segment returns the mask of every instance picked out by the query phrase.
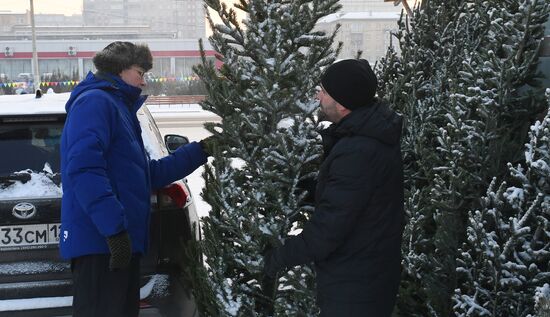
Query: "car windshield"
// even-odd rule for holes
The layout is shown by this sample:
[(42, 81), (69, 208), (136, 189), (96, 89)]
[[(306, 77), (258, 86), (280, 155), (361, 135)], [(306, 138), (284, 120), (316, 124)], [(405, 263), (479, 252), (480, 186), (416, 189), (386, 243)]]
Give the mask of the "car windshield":
[(54, 174), (59, 173), (60, 165), (59, 145), (63, 124), (58, 122), (50, 122), (46, 124), (42, 122), (33, 124), (26, 121), (24, 124), (20, 123), (9, 123), (0, 125), (0, 176), (7, 176), (22, 171), (31, 170), (34, 172), (43, 172)]

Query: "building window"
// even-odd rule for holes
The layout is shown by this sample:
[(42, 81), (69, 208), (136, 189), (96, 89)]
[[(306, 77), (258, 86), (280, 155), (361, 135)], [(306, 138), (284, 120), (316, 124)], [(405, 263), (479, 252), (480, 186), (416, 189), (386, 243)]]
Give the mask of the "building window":
[(201, 63), (201, 59), (198, 57), (188, 57), (184, 58), (176, 58), (175, 63), (176, 72), (176, 76), (181, 77), (185, 77), (193, 75), (194, 73), (192, 68), (193, 66)]
[(358, 51), (363, 51), (363, 42), (364, 44), (363, 38), (363, 34), (361, 33), (352, 33), (350, 32), (346, 34), (340, 39), (344, 44), (345, 42), (342, 56), (350, 57), (348, 58), (356, 57), (358, 53)]
[(157, 77), (167, 77), (171, 75), (170, 72), (170, 58), (156, 58), (154, 59), (153, 60), (153, 67), (150, 71)]
[(29, 59), (0, 59), (0, 73), (5, 74), (8, 80), (18, 81), (17, 77), (21, 73), (32, 73), (31, 60)]
[(391, 46), (395, 49), (396, 48), (398, 48), (397, 38), (393, 37), (392, 33), (393, 35), (394, 30), (390, 30), (386, 29), (385, 31), (384, 29), (384, 48), (386, 49)]
[(351, 33), (350, 36), (350, 46), (353, 51), (363, 50), (363, 33)]
[(95, 65), (94, 67), (93, 60), (91, 59), (84, 59), (83, 62), (83, 72), (85, 77), (89, 71), (94, 72), (96, 71)]
[(39, 69), (42, 74), (52, 74), (56, 80), (79, 80), (78, 67), (78, 59), (44, 59), (39, 61)]

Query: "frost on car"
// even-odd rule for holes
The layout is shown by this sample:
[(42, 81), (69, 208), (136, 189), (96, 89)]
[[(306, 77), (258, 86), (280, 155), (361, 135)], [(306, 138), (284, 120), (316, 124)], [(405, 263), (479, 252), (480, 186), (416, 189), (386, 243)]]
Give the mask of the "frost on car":
[[(59, 155), (59, 143), (66, 116), (64, 106), (70, 94), (46, 94), (37, 100), (33, 95), (0, 96), (0, 316), (58, 316), (70, 313), (72, 304), (70, 264), (60, 258), (58, 247), (60, 231), (60, 209), (62, 190)], [(167, 316), (194, 316), (197, 311), (188, 290), (179, 282), (185, 242), (194, 237), (191, 228), (198, 225), (198, 220), (190, 192), (185, 181), (180, 180), (160, 191), (151, 193), (150, 251), (141, 260), (142, 286), (140, 292), (140, 306), (144, 312)], [(146, 149), (150, 158), (160, 158), (169, 154), (160, 133), (146, 106), (137, 112)]]

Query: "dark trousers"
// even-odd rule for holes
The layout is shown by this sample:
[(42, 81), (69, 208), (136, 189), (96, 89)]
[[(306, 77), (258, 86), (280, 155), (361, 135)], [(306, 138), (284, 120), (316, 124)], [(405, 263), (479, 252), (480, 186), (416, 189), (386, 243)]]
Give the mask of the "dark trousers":
[(320, 317), (390, 317), (393, 310), (393, 305), (380, 305), (379, 303), (367, 302), (352, 302), (325, 301), (317, 303), (320, 307)]
[(107, 254), (103, 255), (91, 255), (79, 257), (72, 260), (73, 292), (73, 317), (138, 317), (139, 309), (140, 274), (139, 265), (140, 261), (138, 256), (134, 256), (128, 268), (114, 271), (110, 271), (109, 266), (109, 261), (110, 255)]

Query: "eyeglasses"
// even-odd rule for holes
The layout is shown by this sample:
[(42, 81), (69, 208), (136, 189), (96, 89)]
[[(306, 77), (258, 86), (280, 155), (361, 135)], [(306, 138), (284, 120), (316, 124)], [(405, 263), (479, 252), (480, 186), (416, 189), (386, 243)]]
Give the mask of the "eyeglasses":
[(134, 67), (131, 68), (136, 71), (142, 80), (144, 78), (145, 72), (145, 71), (140, 68)]

